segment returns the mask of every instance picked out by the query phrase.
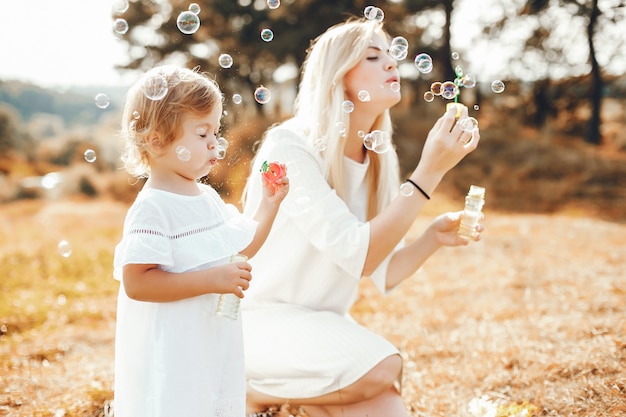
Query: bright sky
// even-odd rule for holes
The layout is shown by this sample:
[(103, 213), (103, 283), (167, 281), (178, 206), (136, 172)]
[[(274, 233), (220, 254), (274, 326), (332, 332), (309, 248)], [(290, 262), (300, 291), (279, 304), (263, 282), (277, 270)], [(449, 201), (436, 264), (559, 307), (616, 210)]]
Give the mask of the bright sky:
[(30, 0), (26, 2), (14, 0), (0, 0), (0, 80), (17, 79), (30, 82), (45, 87), (79, 85), (112, 85), (127, 84), (114, 68), (114, 64), (121, 64), (126, 56), (124, 47), (116, 38), (112, 29), (112, 0)]
[[(125, 78), (114, 68), (115, 64), (122, 64), (126, 58), (125, 44), (117, 39), (112, 29), (112, 7), (114, 0), (30, 0), (26, 2), (15, 0), (0, 0), (0, 80), (19, 79), (45, 87), (98, 85), (103, 86), (129, 85), (137, 76), (129, 73)], [(464, 68), (480, 77), (498, 78), (511, 55), (519, 52), (515, 39), (523, 39), (522, 35), (514, 33), (500, 40), (500, 45), (494, 40), (481, 37), (479, 24), (489, 20), (489, 12), (498, 8), (480, 8), (475, 5), (486, 0), (467, 0), (456, 3), (452, 38), (453, 48), (464, 49), (463, 58), (471, 62), (472, 68)], [(599, 52), (602, 66), (609, 62), (614, 68), (614, 73), (623, 74), (626, 67), (622, 53), (614, 53), (611, 59)], [(582, 45), (573, 45), (569, 50), (580, 51)], [(439, 32), (431, 34), (436, 38), (441, 37)], [(529, 30), (520, 24), (520, 31)], [(440, 32), (439, 25), (432, 25)], [(626, 39), (622, 34), (616, 38)], [(566, 30), (571, 26), (565, 25)]]

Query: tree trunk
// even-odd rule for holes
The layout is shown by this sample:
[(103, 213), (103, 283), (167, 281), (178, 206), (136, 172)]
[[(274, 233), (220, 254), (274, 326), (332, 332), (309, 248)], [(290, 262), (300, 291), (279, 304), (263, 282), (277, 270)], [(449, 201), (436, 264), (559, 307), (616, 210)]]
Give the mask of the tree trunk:
[(592, 5), (587, 32), (589, 50), (591, 65), (591, 114), (585, 138), (586, 141), (593, 144), (601, 144), (601, 138), (600, 129), (601, 119), (602, 93), (603, 83), (600, 67), (597, 61), (593, 36), (595, 31), (595, 27), (600, 13), (598, 6), (598, 0), (592, 0)]

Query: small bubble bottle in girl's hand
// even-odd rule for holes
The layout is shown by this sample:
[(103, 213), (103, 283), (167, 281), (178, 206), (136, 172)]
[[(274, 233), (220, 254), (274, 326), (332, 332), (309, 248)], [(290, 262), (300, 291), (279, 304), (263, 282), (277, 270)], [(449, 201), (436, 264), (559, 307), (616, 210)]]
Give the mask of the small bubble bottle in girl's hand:
[(265, 160), (262, 165), (260, 170), (264, 178), (270, 183), (274, 184), (286, 175), (286, 170), (285, 165), (277, 162), (273, 162), (269, 163)]

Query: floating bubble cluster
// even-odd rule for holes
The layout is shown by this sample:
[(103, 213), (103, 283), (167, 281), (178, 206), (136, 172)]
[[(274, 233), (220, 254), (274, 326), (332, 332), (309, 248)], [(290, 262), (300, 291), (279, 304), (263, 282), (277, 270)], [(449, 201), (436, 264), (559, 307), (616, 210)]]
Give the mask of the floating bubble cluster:
[(405, 59), (408, 54), (408, 50), (409, 44), (405, 37), (397, 36), (392, 39), (389, 50), (389, 54), (396, 60), (401, 60)]
[(377, 7), (373, 6), (367, 6), (364, 10), (364, 16), (369, 20), (374, 20), (383, 21), (384, 19), (384, 14), (383, 10)]
[(381, 154), (386, 152), (390, 150), (392, 146), (391, 143), (391, 138), (389, 133), (384, 131), (378, 130), (373, 130), (373, 131), (365, 135), (363, 139), (364, 145), (366, 149), (371, 150), (377, 153)]
[(200, 20), (198, 15), (188, 10), (189, 11), (184, 11), (179, 14), (177, 20), (177, 26), (181, 33), (186, 34), (194, 34), (199, 29), (200, 25)]

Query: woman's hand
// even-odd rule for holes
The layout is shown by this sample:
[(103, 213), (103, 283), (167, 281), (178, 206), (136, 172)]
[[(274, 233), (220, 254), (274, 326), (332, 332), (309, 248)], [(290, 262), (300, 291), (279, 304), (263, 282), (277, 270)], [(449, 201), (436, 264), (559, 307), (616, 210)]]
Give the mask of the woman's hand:
[(455, 166), (468, 154), (476, 148), (480, 139), (480, 134), (477, 128), (470, 132), (464, 131), (456, 119), (457, 106), (461, 106), (460, 120), (468, 117), (468, 108), (457, 102), (455, 106), (450, 106), (446, 112), (437, 121), (430, 131), (425, 142), (420, 161), (411, 178), (429, 191), (433, 191), (435, 186), (447, 172)]
[[(469, 244), (470, 241), (461, 237), (457, 234), (463, 215), (463, 211), (456, 212), (445, 213), (437, 217), (428, 227), (428, 231), (433, 234), (438, 245), (443, 246), (461, 246)], [(484, 230), (484, 225), (480, 222), (476, 227), (476, 232), (473, 238), (474, 241), (479, 241)]]

